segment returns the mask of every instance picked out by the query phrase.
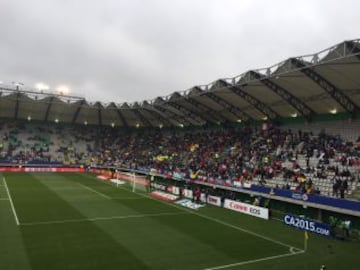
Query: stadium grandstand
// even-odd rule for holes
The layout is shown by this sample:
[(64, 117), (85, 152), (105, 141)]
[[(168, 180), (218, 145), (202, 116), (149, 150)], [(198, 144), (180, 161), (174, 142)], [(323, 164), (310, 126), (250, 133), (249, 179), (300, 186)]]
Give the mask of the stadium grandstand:
[[(360, 104), (359, 78), (360, 58), (360, 40), (344, 41), (318, 53), (288, 59), (268, 68), (249, 71), (234, 78), (220, 79), (208, 84), (148, 101), (118, 104), (91, 103), (80, 97), (41, 92), (19, 85), (1, 86), (0, 117), (4, 120), (1, 129), (2, 164), (53, 164), (125, 166), (126, 168), (147, 170), (161, 168), (161, 173), (178, 170), (184, 178), (196, 170), (200, 178), (220, 178), (226, 181), (248, 180), (257, 182), (262, 181), (273, 187), (301, 188), (294, 183), (284, 182), (285, 167), (293, 172), (294, 161), (298, 169), (306, 169), (306, 175), (314, 184), (309, 192), (338, 197), (337, 186), (333, 180), (335, 171), (346, 182), (345, 188), (348, 195), (357, 189), (360, 161), (356, 145), (360, 136), (359, 108)], [(119, 137), (118, 133), (140, 128), (141, 131)], [(207, 164), (203, 162), (212, 155), (220, 156)], [(332, 170), (326, 170), (318, 164), (323, 163)], [(184, 129), (174, 134), (173, 129)], [(246, 145), (252, 145), (247, 149), (242, 149)], [(130, 151), (135, 154), (126, 156)], [(268, 161), (270, 155), (275, 157)], [(179, 154), (179, 158), (172, 157)]]
[[(53, 171), (65, 169), (73, 172), (91, 172), (104, 179), (123, 184), (122, 180), (127, 181), (133, 190), (144, 181), (141, 196), (154, 193), (153, 197), (164, 200), (191, 198), (182, 206), (192, 208), (202, 207), (207, 203), (242, 212), (251, 206), (249, 215), (267, 219), (284, 220), (286, 224), (296, 214), (305, 221), (314, 220), (328, 225), (334, 238), (353, 241), (359, 239), (360, 191), (360, 40), (349, 40), (313, 54), (290, 58), (267, 68), (249, 71), (235, 77), (219, 79), (211, 83), (150, 100), (119, 104), (115, 103), (91, 102), (82, 97), (36, 90), (20, 85), (0, 85), (0, 169), (9, 180), (3, 182), (10, 200), (10, 191), (19, 202), (11, 203), (17, 225), (29, 228), (36, 225), (68, 223), (75, 223), (82, 219), (65, 216), (64, 221), (53, 221), (57, 216), (49, 210), (50, 219), (31, 220), (30, 216), (40, 217), (40, 213), (16, 209), (26, 208), (25, 192), (10, 172)], [(245, 256), (245, 265), (295, 255), (303, 256), (308, 247), (300, 248), (295, 244), (287, 245), (270, 237), (250, 232), (227, 222), (224, 214), (219, 218), (207, 217), (200, 212), (194, 217), (216, 222), (217, 226), (223, 225), (280, 246), (290, 248), (290, 253), (272, 253), (269, 246), (263, 257)], [(68, 189), (83, 187), (93, 195), (108, 200), (116, 190), (100, 181), (86, 180), (86, 173), (78, 185), (72, 187), (74, 180), (68, 180)], [(220, 267), (208, 266), (209, 257), (198, 263), (204, 269), (233, 268), (243, 263), (227, 264), (222, 257)], [(153, 269), (181, 269), (159, 264), (155, 259)], [(181, 231), (187, 230), (183, 222), (172, 224), (168, 221), (169, 226), (182, 226)], [(48, 187), (62, 181), (55, 179), (53, 184), (39, 177)], [(150, 269), (136, 261), (135, 269)], [(299, 228), (321, 235), (321, 225), (318, 230)], [(249, 219), (248, 226), (263, 226)], [(328, 244), (327, 248), (332, 255), (332, 244)], [(348, 222), (354, 230), (350, 236)], [(182, 269), (198, 269), (196, 265)], [(53, 186), (54, 190), (67, 187)], [(242, 201), (245, 205), (233, 206)], [(43, 266), (40, 261), (33, 265)], [(199, 222), (199, 228), (206, 225)], [(31, 192), (40, 192), (34, 188)]]

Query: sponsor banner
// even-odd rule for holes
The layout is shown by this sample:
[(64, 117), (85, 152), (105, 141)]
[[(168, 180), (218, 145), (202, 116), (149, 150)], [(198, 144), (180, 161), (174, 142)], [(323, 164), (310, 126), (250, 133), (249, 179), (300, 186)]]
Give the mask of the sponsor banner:
[(302, 217), (290, 214), (285, 214), (283, 220), (285, 224), (299, 229), (311, 232), (317, 234), (325, 236), (330, 236), (331, 232), (330, 226), (328, 224), (320, 223), (316, 221)]
[(155, 183), (152, 182), (151, 185), (151, 187), (157, 190), (161, 190), (164, 191), (166, 190), (166, 186), (161, 184)]
[(0, 167), (0, 172), (85, 172), (85, 169), (83, 168), (62, 167)]
[(173, 193), (173, 186), (167, 186), (166, 189), (167, 192), (169, 193)]
[(221, 204), (221, 198), (216, 196), (211, 196), (210, 194), (207, 198), (207, 203), (212, 205), (219, 206), (220, 208)]
[[(309, 195), (303, 196), (303, 194), (294, 192), (289, 190), (279, 189), (273, 189), (275, 193), (274, 195), (288, 198), (293, 199), (301, 200), (312, 203), (320, 204), (333, 207), (342, 208), (359, 212), (360, 206), (360, 202), (351, 200), (341, 199), (324, 196), (314, 195)], [(250, 190), (254, 191), (269, 194), (272, 188), (262, 186), (252, 185)]]
[(206, 206), (201, 204), (200, 204), (190, 201), (192, 200), (186, 199), (182, 199), (175, 202), (175, 204), (177, 204), (194, 210), (198, 210), (200, 208)]
[(172, 193), (176, 195), (180, 195), (180, 191), (179, 187), (173, 186), (172, 189)]
[(264, 219), (269, 219), (269, 212), (267, 208), (266, 208), (255, 206), (248, 204), (235, 201), (227, 199), (225, 199), (224, 204), (224, 208), (225, 208), (239, 212), (246, 214)]
[(302, 200), (307, 201), (308, 199), (308, 195), (304, 193), (295, 193), (295, 192), (291, 194), (291, 198), (298, 200)]
[(110, 179), (111, 182), (116, 184), (117, 185), (121, 185), (125, 184), (125, 181), (117, 179)]
[(98, 179), (105, 181), (110, 179), (106, 176), (102, 175), (98, 175), (97, 178)]
[(182, 194), (184, 197), (192, 199), (193, 198), (193, 194), (192, 190), (188, 189), (184, 189), (183, 192), (183, 194)]
[(200, 197), (200, 201), (204, 203), (206, 203), (206, 194), (205, 193), (201, 193)]
[(38, 168), (31, 167), (27, 167), (23, 169), (25, 170), (23, 171), (28, 172), (56, 172), (56, 168), (46, 167), (48, 168), (44, 167)]
[(24, 168), (20, 167), (0, 167), (0, 172), (23, 172), (24, 170)]
[(156, 198), (159, 199), (166, 201), (174, 201), (178, 199), (179, 197), (175, 195), (166, 193), (161, 191), (155, 191), (150, 193), (151, 196)]

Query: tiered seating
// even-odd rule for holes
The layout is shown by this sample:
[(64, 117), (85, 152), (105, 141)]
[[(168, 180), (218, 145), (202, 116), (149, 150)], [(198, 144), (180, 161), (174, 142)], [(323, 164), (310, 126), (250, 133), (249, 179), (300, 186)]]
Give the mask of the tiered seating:
[[(322, 130), (319, 134), (301, 131), (271, 126), (266, 130), (257, 127), (229, 128), (219, 130), (187, 131), (178, 132), (171, 131), (149, 130), (138, 132), (125, 132), (110, 128), (72, 127), (27, 123), (14, 125), (6, 124), (1, 126), (1, 134), (8, 134), (8, 146), (0, 161), (15, 163), (57, 163), (69, 165), (80, 164), (90, 165), (119, 166), (131, 169), (150, 171), (191, 179), (214, 180), (221, 184), (229, 185), (247, 182), (258, 185), (290, 189), (311, 194), (316, 193), (331, 196), (341, 196), (347, 181), (347, 195), (351, 195), (355, 188), (360, 166), (354, 165), (360, 157), (360, 153), (351, 144), (347, 144), (339, 135), (332, 136), (323, 132), (321, 124), (312, 126)], [(345, 176), (344, 171), (349, 171)]]

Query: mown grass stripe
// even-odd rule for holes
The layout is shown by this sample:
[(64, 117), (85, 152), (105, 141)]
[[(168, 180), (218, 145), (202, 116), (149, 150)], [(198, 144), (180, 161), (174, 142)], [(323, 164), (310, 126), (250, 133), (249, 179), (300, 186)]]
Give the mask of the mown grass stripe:
[[(228, 227), (254, 236), (277, 244), (286, 247), (291, 248), (295, 248), (298, 250), (302, 250), (298, 248), (288, 244), (266, 236), (259, 234), (241, 227), (236, 225), (231, 224), (215, 218), (202, 214), (199, 213), (174, 204), (169, 202), (159, 200), (152, 197), (146, 194), (133, 192), (129, 190), (124, 187), (120, 187), (120, 188), (129, 192), (132, 194), (136, 194), (143, 197), (156, 201), (181, 210), (192, 214), (200, 217), (217, 223)], [(114, 187), (112, 183), (110, 183), (102, 181), (101, 182), (93, 178), (90, 178), (99, 183), (103, 183)]]

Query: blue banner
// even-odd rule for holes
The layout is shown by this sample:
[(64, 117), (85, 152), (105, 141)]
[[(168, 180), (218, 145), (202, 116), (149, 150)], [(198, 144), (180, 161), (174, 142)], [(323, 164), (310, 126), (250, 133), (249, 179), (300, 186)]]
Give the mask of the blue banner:
[(343, 208), (349, 210), (356, 211), (360, 211), (360, 201), (356, 201), (337, 198), (328, 197), (314, 194), (310, 195), (304, 193), (300, 193), (289, 190), (279, 189), (274, 188), (274, 189), (268, 187), (253, 185), (247, 190), (251, 190), (263, 193), (269, 194), (271, 190), (273, 191), (273, 195), (279, 196), (301, 201), (315, 203), (334, 207)]
[(314, 233), (325, 236), (330, 236), (331, 234), (331, 230), (329, 225), (328, 224), (320, 223), (316, 221), (298, 216), (289, 214), (285, 214), (283, 220), (285, 224), (296, 228)]

